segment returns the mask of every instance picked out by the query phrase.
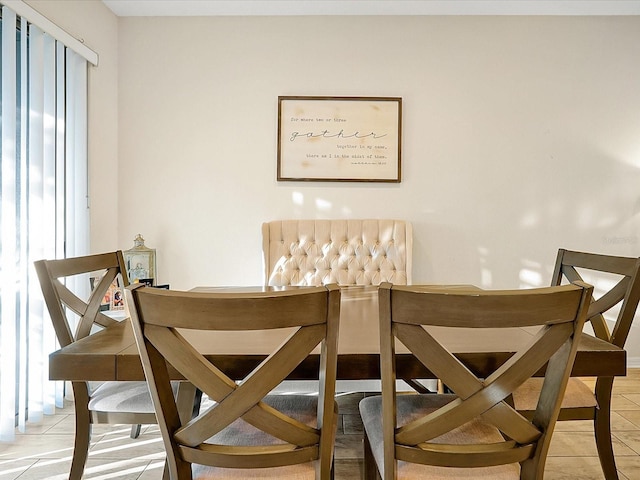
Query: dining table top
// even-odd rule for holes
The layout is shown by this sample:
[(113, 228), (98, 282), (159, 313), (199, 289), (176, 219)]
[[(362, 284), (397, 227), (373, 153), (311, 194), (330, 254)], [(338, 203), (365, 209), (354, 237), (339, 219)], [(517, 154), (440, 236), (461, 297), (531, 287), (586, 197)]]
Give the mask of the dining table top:
[[(145, 380), (130, 321), (126, 318), (120, 322), (49, 354), (49, 376), (51, 380), (107, 381)], [(342, 287), (338, 350), (338, 365), (337, 378), (341, 380), (367, 380), (380, 378), (379, 358), (378, 295), (376, 286), (364, 287)], [(504, 329), (489, 329), (429, 327), (429, 331), (479, 377), (488, 375), (520, 348), (532, 339), (536, 329), (526, 328)], [(281, 335), (265, 329), (250, 337), (243, 331), (243, 340), (239, 341), (237, 332), (207, 332), (196, 330), (181, 332), (211, 361), (231, 378), (242, 379), (272, 351), (275, 343), (281, 341)], [(626, 376), (626, 350), (583, 332), (572, 373), (573, 376)], [(435, 377), (399, 343), (396, 360), (397, 377), (407, 379), (426, 379)], [(296, 380), (314, 379), (319, 361), (319, 350), (305, 360), (289, 377)], [(198, 287), (191, 290), (202, 292), (210, 291), (249, 292), (283, 288), (279, 287)], [(469, 284), (442, 288), (477, 289)], [(171, 372), (177, 380), (181, 377), (175, 370)]]

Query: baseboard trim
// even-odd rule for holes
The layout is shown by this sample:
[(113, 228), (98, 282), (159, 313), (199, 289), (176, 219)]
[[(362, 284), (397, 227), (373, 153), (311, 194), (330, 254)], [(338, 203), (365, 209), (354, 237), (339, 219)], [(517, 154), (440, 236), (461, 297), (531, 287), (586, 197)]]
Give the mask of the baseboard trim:
[(628, 357), (627, 360), (627, 368), (640, 368), (640, 357)]

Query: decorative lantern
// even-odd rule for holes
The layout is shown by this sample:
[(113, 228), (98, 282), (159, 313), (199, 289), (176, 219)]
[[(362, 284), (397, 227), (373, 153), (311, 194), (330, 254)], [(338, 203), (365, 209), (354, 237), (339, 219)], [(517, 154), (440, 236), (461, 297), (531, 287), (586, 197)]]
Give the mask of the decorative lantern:
[(144, 238), (139, 233), (134, 240), (134, 247), (123, 252), (130, 284), (131, 283), (145, 283), (151, 286), (155, 285), (157, 276), (156, 263), (156, 249), (148, 248), (144, 245)]

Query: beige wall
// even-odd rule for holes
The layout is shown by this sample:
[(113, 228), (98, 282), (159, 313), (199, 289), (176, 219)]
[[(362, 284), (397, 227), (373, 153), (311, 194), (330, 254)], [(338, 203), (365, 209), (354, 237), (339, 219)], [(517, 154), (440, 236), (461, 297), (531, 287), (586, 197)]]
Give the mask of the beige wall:
[[(547, 284), (557, 247), (634, 255), (640, 254), (640, 87), (640, 17), (358, 17), (142, 18), (120, 18), (119, 45), (120, 243), (126, 246), (139, 231), (159, 252), (159, 278), (183, 288), (198, 284), (253, 284), (261, 282), (260, 223), (266, 220), (294, 217), (395, 217), (409, 219), (415, 226), (414, 280), (421, 282), (468, 282), (493, 287)], [(325, 95), (402, 96), (404, 109), (403, 182), (397, 185), (275, 182), (277, 95)]]
[[(195, 285), (256, 284), (262, 282), (260, 226), (263, 221), (286, 218), (396, 217), (414, 223), (414, 282), (464, 282), (495, 288), (546, 285), (558, 247), (637, 256), (640, 250), (640, 17), (319, 17), (115, 18), (98, 2), (29, 1), (52, 19), (80, 36), (100, 54), (101, 65), (91, 72), (90, 156), (92, 177), (92, 250), (130, 247), (135, 234), (142, 233), (150, 246), (158, 248), (159, 281), (184, 289)], [(403, 100), (403, 181), (399, 185), (276, 182), (277, 95), (401, 96)], [(639, 345), (638, 327), (628, 345)], [(640, 352), (631, 349), (630, 357), (640, 360)], [(117, 184), (117, 197), (108, 190)]]
[(91, 213), (91, 251), (96, 252), (110, 251), (120, 247), (118, 235), (118, 199), (117, 190), (118, 166), (118, 18), (99, 0), (66, 1), (56, 0), (29, 0), (25, 2), (76, 38), (83, 40), (85, 44), (99, 55), (99, 66), (89, 66), (88, 72), (89, 84), (88, 90), (89, 126), (88, 150), (89, 162), (89, 189)]

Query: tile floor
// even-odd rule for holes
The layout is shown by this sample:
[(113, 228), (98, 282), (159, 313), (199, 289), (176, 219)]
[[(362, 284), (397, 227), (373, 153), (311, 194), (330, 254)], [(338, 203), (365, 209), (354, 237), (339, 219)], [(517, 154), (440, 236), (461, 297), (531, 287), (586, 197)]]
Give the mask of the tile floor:
[[(42, 424), (29, 426), (27, 433), (17, 435), (16, 443), (0, 445), (0, 480), (62, 480), (67, 478), (73, 443), (74, 418), (71, 404), (55, 415), (47, 417)], [(120, 479), (160, 480), (164, 459), (163, 449), (157, 428), (153, 426), (144, 427), (142, 435), (136, 441), (129, 438), (129, 426), (96, 426), (85, 477), (94, 480)], [(628, 376), (615, 380), (612, 419), (615, 451), (621, 480), (640, 479), (640, 369), (630, 369)], [(602, 479), (590, 422), (560, 422), (555, 432), (548, 458), (545, 479), (550, 480), (579, 479), (583, 480)], [(357, 405), (364, 393), (351, 393), (339, 395), (341, 420), (336, 453), (336, 480), (361, 478), (362, 464), (362, 426), (359, 420)]]

